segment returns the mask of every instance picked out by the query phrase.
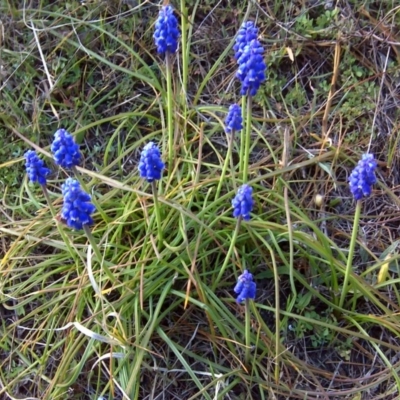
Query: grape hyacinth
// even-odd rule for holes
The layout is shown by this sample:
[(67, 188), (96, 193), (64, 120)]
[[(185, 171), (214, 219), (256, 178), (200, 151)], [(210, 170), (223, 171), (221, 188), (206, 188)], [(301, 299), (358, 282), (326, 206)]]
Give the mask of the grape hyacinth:
[(253, 39), (249, 44), (245, 46), (241, 55), (238, 60), (238, 69), (236, 76), (240, 81), (242, 85), (240, 95), (246, 95), (255, 96), (261, 84), (265, 81), (266, 77), (265, 75), (266, 67), (263, 57), (264, 50), (260, 43), (257, 39)]
[(239, 189), (236, 195), (232, 201), (233, 209), (233, 216), (237, 218), (241, 217), (245, 220), (250, 220), (250, 212), (252, 211), (254, 203), (252, 196), (253, 189), (248, 185), (244, 183)]
[(64, 129), (59, 129), (55, 132), (54, 139), (51, 145), (51, 150), (54, 156), (55, 162), (60, 166), (66, 168), (71, 168), (80, 164), (81, 159), (81, 155), (78, 144), (77, 145), (75, 141), (72, 135), (71, 135)]
[(162, 7), (159, 13), (159, 16), (155, 25), (155, 31), (153, 36), (155, 43), (157, 47), (157, 51), (160, 55), (164, 55), (168, 52), (171, 53), (175, 53), (177, 49), (178, 43), (179, 33), (178, 26), (178, 22), (173, 12), (173, 8), (170, 4)]
[(140, 176), (150, 182), (161, 179), (162, 170), (164, 169), (165, 165), (161, 159), (160, 151), (157, 146), (153, 142), (149, 142), (143, 149), (140, 158), (139, 164), (139, 168)]
[(28, 150), (24, 155), (26, 161), (25, 165), (28, 176), (31, 182), (33, 183), (37, 182), (41, 185), (46, 185), (46, 178), (50, 171), (45, 165), (44, 161), (40, 159), (34, 150)]
[(242, 123), (242, 111), (240, 106), (236, 104), (234, 104), (229, 107), (229, 109), (225, 122), (226, 127), (225, 129), (226, 133), (232, 133), (232, 131), (239, 131), (243, 128)]
[(235, 52), (235, 59), (238, 60), (242, 54), (244, 49), (246, 45), (250, 44), (251, 40), (257, 39), (258, 32), (258, 28), (255, 26), (253, 21), (247, 21), (249, 22), (244, 22), (239, 30), (233, 49)]
[(92, 225), (93, 221), (91, 214), (95, 211), (95, 207), (91, 202), (91, 196), (82, 190), (78, 181), (71, 178), (68, 178), (62, 186), (62, 192), (64, 199), (63, 206), (61, 212), (61, 216), (69, 227), (75, 229), (82, 229), (84, 225)]
[(238, 303), (242, 303), (245, 300), (250, 299), (254, 300), (256, 293), (256, 284), (253, 280), (253, 275), (246, 270), (244, 270), (243, 274), (238, 277), (238, 281), (234, 289), (234, 292), (239, 295), (236, 300)]
[(363, 196), (367, 197), (371, 195), (372, 187), (376, 182), (375, 170), (377, 166), (377, 163), (372, 154), (363, 154), (361, 159), (355, 168), (352, 172), (349, 178), (349, 182), (350, 190), (353, 195), (355, 200), (361, 200)]

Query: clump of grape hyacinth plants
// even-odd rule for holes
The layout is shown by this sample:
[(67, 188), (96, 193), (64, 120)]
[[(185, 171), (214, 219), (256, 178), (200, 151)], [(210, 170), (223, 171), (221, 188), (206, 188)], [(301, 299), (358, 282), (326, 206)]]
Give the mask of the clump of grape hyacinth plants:
[(64, 168), (72, 168), (79, 165), (82, 157), (79, 149), (79, 145), (75, 141), (73, 137), (69, 132), (64, 129), (59, 129), (55, 132), (54, 139), (51, 145), (51, 150), (56, 164)]
[(250, 220), (250, 213), (252, 210), (254, 205), (254, 201), (252, 195), (253, 189), (249, 185), (245, 184), (238, 189), (238, 191), (236, 195), (232, 201), (233, 209), (233, 216), (237, 218), (242, 218), (245, 220)]
[(179, 34), (178, 23), (176, 16), (175, 18), (173, 7), (170, 5), (166, 5), (161, 8), (155, 27), (155, 31), (153, 36), (157, 47), (157, 51), (159, 54), (164, 56), (167, 53), (175, 53), (177, 49), (178, 43)]
[(28, 150), (24, 155), (26, 161), (25, 168), (26, 166), (26, 171), (30, 181), (33, 183), (38, 183), (43, 186), (46, 185), (47, 181), (46, 178), (50, 171), (45, 165), (44, 161), (38, 157), (37, 153), (33, 150)]
[(238, 281), (233, 291), (238, 295), (236, 299), (238, 303), (242, 303), (244, 301), (248, 299), (255, 300), (256, 290), (256, 284), (253, 280), (253, 275), (246, 270), (238, 277)]
[(61, 216), (69, 227), (75, 229), (80, 230), (86, 225), (88, 226), (93, 224), (93, 220), (91, 215), (95, 211), (95, 207), (91, 202), (91, 196), (82, 189), (78, 181), (71, 178), (68, 178), (62, 186), (62, 193), (64, 201), (61, 212)]
[(375, 170), (377, 166), (377, 163), (372, 154), (363, 154), (361, 159), (356, 166), (352, 172), (349, 178), (349, 184), (350, 190), (353, 195), (355, 200), (360, 200), (364, 197), (369, 197), (372, 191), (372, 187), (376, 182)]

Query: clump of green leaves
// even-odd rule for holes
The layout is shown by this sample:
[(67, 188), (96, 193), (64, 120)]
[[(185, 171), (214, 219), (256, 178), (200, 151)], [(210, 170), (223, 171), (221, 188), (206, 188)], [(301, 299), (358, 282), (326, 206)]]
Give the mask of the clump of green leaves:
[(337, 27), (336, 26), (336, 19), (340, 11), (338, 7), (331, 10), (327, 9), (320, 13), (316, 10), (305, 10), (298, 16), (296, 20), (295, 27), (296, 32), (303, 36), (307, 38), (314, 39), (319, 39), (330, 38), (336, 34)]
[[(320, 311), (319, 304), (312, 304), (312, 300), (313, 298), (310, 292), (304, 292), (306, 293), (299, 294), (296, 300), (294, 308), (298, 314), (306, 317), (290, 324), (290, 329), (294, 334), (296, 339), (306, 338), (306, 339), (310, 340), (312, 347), (317, 348), (331, 343), (336, 336), (336, 332), (333, 328), (337, 326), (337, 322), (333, 315), (333, 310), (329, 308)], [(319, 322), (333, 326), (331, 328), (325, 326), (321, 326)]]

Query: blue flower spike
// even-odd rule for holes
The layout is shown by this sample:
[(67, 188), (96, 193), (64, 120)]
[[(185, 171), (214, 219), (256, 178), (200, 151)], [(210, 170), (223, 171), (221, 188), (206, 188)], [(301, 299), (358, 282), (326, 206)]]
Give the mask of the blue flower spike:
[(64, 129), (60, 129), (55, 132), (54, 139), (51, 145), (51, 150), (56, 164), (64, 168), (71, 168), (75, 166), (79, 165), (82, 157), (79, 149), (79, 145), (75, 141), (72, 135)]
[(155, 180), (161, 180), (162, 170), (166, 167), (161, 158), (160, 152), (158, 148), (154, 142), (149, 142), (143, 149), (140, 157), (139, 166), (140, 177), (145, 178), (148, 182), (152, 182)]
[(38, 183), (43, 186), (46, 185), (47, 181), (46, 178), (50, 171), (45, 165), (44, 161), (38, 157), (37, 153), (33, 150), (28, 150), (24, 155), (26, 161), (25, 165), (26, 169), (30, 182), (34, 183)]
[(256, 284), (253, 280), (253, 275), (246, 270), (244, 270), (243, 274), (238, 277), (238, 281), (233, 291), (238, 295), (236, 300), (239, 304), (248, 299), (255, 300), (256, 290)]
[(177, 19), (174, 14), (174, 8), (170, 5), (164, 5), (161, 9), (157, 20), (155, 26), (155, 31), (153, 37), (154, 38), (158, 53), (163, 56), (167, 53), (175, 53), (177, 49), (178, 45), (179, 32)]
[(235, 59), (238, 60), (242, 54), (244, 49), (246, 45), (250, 44), (251, 40), (257, 39), (258, 33), (258, 29), (255, 25), (253, 21), (248, 21), (243, 23), (239, 31), (234, 44), (233, 49), (235, 52)]
[(377, 167), (377, 163), (372, 154), (363, 154), (361, 159), (350, 175), (349, 180), (350, 191), (351, 191), (353, 195), (355, 200), (360, 200), (364, 197), (369, 197), (372, 191), (372, 187), (377, 181), (375, 174), (375, 170)]
[(250, 213), (253, 209), (254, 203), (252, 196), (253, 189), (249, 185), (245, 184), (238, 189), (238, 191), (236, 195), (232, 201), (233, 209), (233, 216), (237, 218), (241, 217), (245, 220), (250, 220)]
[(96, 209), (95, 207), (91, 202), (91, 196), (84, 191), (82, 189), (78, 181), (71, 178), (68, 178), (62, 186), (62, 192), (64, 200), (63, 206), (61, 212), (61, 217), (69, 227), (78, 230), (83, 229), (83, 225), (93, 225), (93, 220), (91, 216)]
[(253, 39), (250, 43), (245, 46), (238, 60), (238, 69), (236, 76), (240, 81), (242, 85), (240, 94), (243, 95), (255, 96), (260, 86), (266, 79), (265, 70), (266, 72), (266, 65), (263, 56), (264, 50), (260, 43), (257, 39)]
[(225, 129), (226, 133), (231, 133), (233, 132), (242, 130), (243, 127), (242, 122), (243, 124), (242, 115), (242, 111), (240, 106), (236, 104), (232, 104), (229, 108), (229, 109), (225, 122)]

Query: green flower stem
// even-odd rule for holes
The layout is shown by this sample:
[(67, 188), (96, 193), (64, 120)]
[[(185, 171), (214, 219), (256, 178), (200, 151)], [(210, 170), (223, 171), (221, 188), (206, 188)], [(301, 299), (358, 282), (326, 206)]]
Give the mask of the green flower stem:
[(245, 108), (246, 110), (246, 96), (242, 96), (242, 101), (241, 108), (242, 112), (243, 128), (241, 131), (240, 137), (239, 150), (240, 148), (239, 155), (239, 171), (240, 175), (243, 174), (244, 163), (245, 151), (245, 140), (247, 128), (246, 113)]
[(173, 118), (174, 108), (173, 103), (172, 80), (172, 66), (171, 55), (167, 51), (166, 58), (166, 69), (167, 91), (167, 119), (168, 141), (168, 165), (169, 175), (173, 169), (173, 163), (174, 133)]
[(51, 201), (48, 190), (47, 189), (46, 185), (41, 185), (41, 186), (44, 196), (45, 197), (51, 212), (53, 218), (56, 218), (56, 214), (57, 214), (55, 209)]
[(230, 154), (230, 164), (232, 179), (233, 187), (236, 194), (238, 189), (238, 188), (236, 184), (236, 177), (235, 168), (233, 160), (232, 152), (233, 148), (234, 137), (232, 137), (230, 141), (230, 148), (229, 152)]
[(347, 261), (346, 269), (344, 279), (341, 295), (339, 303), (339, 308), (342, 308), (344, 303), (345, 298), (348, 291), (348, 284), (352, 269), (352, 265), (354, 254), (354, 252), (357, 240), (357, 236), (360, 218), (361, 212), (361, 200), (358, 200), (356, 206), (355, 215), (354, 217), (353, 228)]
[[(250, 147), (251, 132), (252, 106), (252, 97), (248, 94), (247, 99), (246, 116), (244, 120), (246, 124), (246, 127), (244, 135), (244, 142), (243, 139), (243, 134), (242, 132), (241, 152), (244, 151), (244, 155), (242, 156), (243, 176), (243, 183), (247, 183), (248, 179), (248, 173), (249, 163), (250, 153), (249, 155)], [(243, 96), (243, 107), (245, 107), (245, 96)], [(244, 130), (241, 131), (244, 132)]]
[[(110, 221), (108, 217), (104, 211), (94, 195), (91, 195), (91, 200), (95, 206), (97, 211), (99, 212), (102, 217), (103, 220), (107, 223), (111, 222)], [(87, 187), (80, 173), (76, 167), (75, 166), (71, 168), (76, 178), (79, 182), (82, 188), (89, 194), (91, 193)]]
[(152, 181), (151, 184), (154, 200), (154, 204), (157, 222), (158, 234), (158, 239), (160, 244), (162, 244), (163, 240), (162, 224), (161, 223), (162, 219), (161, 218), (161, 211), (160, 206), (158, 200), (158, 194), (157, 190), (156, 181)]
[(246, 344), (245, 353), (245, 365), (248, 369), (250, 365), (250, 350), (251, 346), (250, 329), (250, 305), (249, 300), (247, 297), (245, 300), (245, 346)]
[(99, 248), (95, 239), (93, 236), (91, 231), (88, 225), (83, 225), (83, 229), (92, 247), (96, 257), (99, 263), (106, 273), (111, 282), (115, 283), (117, 281), (116, 280), (113, 274), (104, 261)]
[[(215, 198), (218, 199), (220, 194), (228, 166), (229, 162), (231, 163), (231, 174), (234, 175), (234, 170), (232, 154), (233, 146), (235, 135), (235, 130), (232, 130), (232, 132), (227, 134), (228, 146), (228, 150), (223, 167), (219, 181), (219, 183), (217, 189)], [(236, 193), (236, 189), (237, 191), (236, 183), (235, 179), (233, 179), (233, 186)]]
[(237, 220), (236, 227), (233, 236), (231, 240), (231, 243), (227, 254), (223, 265), (221, 268), (216, 280), (214, 282), (213, 286), (213, 290), (215, 290), (224, 273), (233, 252), (238, 235), (240, 228), (242, 217), (240, 216)]

